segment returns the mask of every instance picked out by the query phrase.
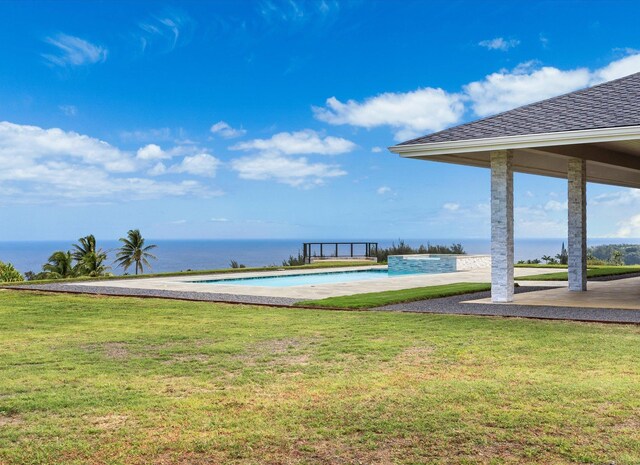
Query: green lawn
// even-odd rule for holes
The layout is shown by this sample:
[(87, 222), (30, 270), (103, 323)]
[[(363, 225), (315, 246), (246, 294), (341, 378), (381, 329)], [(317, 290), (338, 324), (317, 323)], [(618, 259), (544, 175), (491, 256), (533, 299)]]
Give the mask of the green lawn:
[[(587, 270), (587, 275), (589, 278), (621, 275), (635, 273), (640, 273), (640, 266), (596, 266)], [(525, 276), (516, 278), (517, 281), (568, 281), (568, 272), (564, 272), (542, 273), (544, 274)]]
[(0, 290), (0, 463), (5, 464), (402, 464), (599, 463), (636, 464), (640, 462), (640, 329), (636, 326), (603, 325), (493, 318), (370, 312), (335, 312), (158, 300), (50, 295)]
[(557, 264), (532, 264), (520, 263), (516, 263), (514, 266), (517, 268), (550, 268), (567, 269), (567, 265)]
[(487, 283), (453, 283), (455, 284), (440, 285), (381, 292), (359, 294), (298, 302), (297, 305), (302, 306), (336, 308), (352, 309), (371, 308), (398, 303), (437, 298), (490, 290), (491, 285)]

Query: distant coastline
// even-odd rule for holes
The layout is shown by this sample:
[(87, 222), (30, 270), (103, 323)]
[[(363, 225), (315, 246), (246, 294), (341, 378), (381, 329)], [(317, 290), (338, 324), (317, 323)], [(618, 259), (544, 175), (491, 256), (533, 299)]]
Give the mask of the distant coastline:
[[(155, 252), (159, 259), (152, 264), (154, 272), (169, 272), (187, 270), (202, 270), (228, 267), (231, 259), (248, 266), (280, 265), (286, 258), (299, 252), (303, 241), (314, 239), (254, 240), (207, 240), (158, 240), (150, 238), (149, 242), (159, 245)], [(68, 250), (75, 239), (64, 241), (0, 241), (0, 260), (13, 263), (20, 272), (39, 271), (51, 253), (56, 250)], [(562, 244), (567, 239), (558, 238), (554, 239), (515, 239), (515, 260), (522, 260), (538, 258), (546, 254), (554, 255), (559, 252)], [(490, 239), (450, 239), (434, 238), (432, 239), (404, 239), (409, 245), (416, 246), (429, 243), (449, 245), (453, 243), (461, 243), (467, 253), (478, 254), (490, 254)], [(98, 238), (99, 246), (110, 252), (107, 258), (114, 274), (122, 274), (122, 270), (112, 265), (115, 254), (112, 250), (119, 246), (118, 240), (102, 240)], [(640, 239), (602, 238), (595, 238), (588, 241), (589, 245), (620, 243), (640, 244)], [(366, 239), (379, 242), (382, 247), (388, 246), (399, 239)]]

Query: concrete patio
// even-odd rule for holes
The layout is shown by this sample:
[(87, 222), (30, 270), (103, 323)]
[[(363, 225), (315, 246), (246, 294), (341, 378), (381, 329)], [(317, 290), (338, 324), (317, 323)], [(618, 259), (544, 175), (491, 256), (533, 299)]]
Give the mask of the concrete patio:
[[(590, 281), (588, 292), (573, 292), (565, 287), (515, 294), (511, 304), (530, 306), (548, 306), (582, 308), (619, 309), (640, 310), (640, 277), (634, 277), (607, 281)], [(468, 300), (462, 303), (473, 303), (496, 304), (489, 298), (474, 300)], [(531, 281), (526, 285), (538, 287), (544, 283)], [(563, 284), (558, 282), (546, 282), (556, 286)]]

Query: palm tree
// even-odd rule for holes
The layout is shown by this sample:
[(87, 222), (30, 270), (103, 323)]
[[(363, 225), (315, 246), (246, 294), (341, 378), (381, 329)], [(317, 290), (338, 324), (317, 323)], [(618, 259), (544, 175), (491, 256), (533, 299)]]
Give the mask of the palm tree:
[(135, 262), (135, 274), (144, 273), (143, 264), (149, 267), (151, 267), (147, 259), (156, 259), (156, 257), (148, 252), (150, 250), (157, 247), (156, 245), (152, 245), (144, 246), (145, 241), (138, 229), (134, 230), (129, 230), (127, 234), (127, 238), (122, 238), (118, 239), (124, 244), (120, 248), (117, 254), (116, 262), (119, 266), (123, 267), (125, 271)]
[(81, 262), (85, 256), (90, 253), (96, 253), (96, 240), (93, 235), (89, 235), (78, 239), (79, 243), (73, 245), (74, 250), (72, 254), (73, 257), (76, 261)]
[(47, 263), (43, 267), (43, 271), (45, 271), (49, 277), (54, 279), (72, 277), (75, 273), (75, 268), (73, 265), (73, 259), (71, 251), (66, 252), (62, 251), (55, 251), (49, 258)]
[(108, 255), (100, 250), (97, 252), (92, 252), (85, 254), (81, 262), (77, 263), (77, 271), (80, 275), (93, 277), (105, 275), (110, 268), (111, 267), (105, 265), (104, 263)]
[(86, 275), (94, 277), (104, 275), (109, 268), (109, 267), (102, 263), (107, 259), (107, 253), (101, 249), (97, 249), (96, 240), (92, 234), (78, 239), (79, 243), (73, 245), (74, 249), (75, 249), (71, 256), (77, 261), (76, 269), (78, 275)]

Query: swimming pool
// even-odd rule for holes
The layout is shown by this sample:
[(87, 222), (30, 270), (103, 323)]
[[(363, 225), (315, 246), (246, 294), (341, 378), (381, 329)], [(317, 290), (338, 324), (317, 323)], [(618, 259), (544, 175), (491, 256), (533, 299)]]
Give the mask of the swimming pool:
[(387, 270), (382, 270), (363, 270), (339, 272), (317, 273), (261, 277), (250, 277), (230, 279), (220, 279), (200, 281), (193, 281), (193, 283), (217, 285), (241, 285), (250, 286), (283, 287), (336, 283), (341, 283), (374, 279), (388, 278)]

